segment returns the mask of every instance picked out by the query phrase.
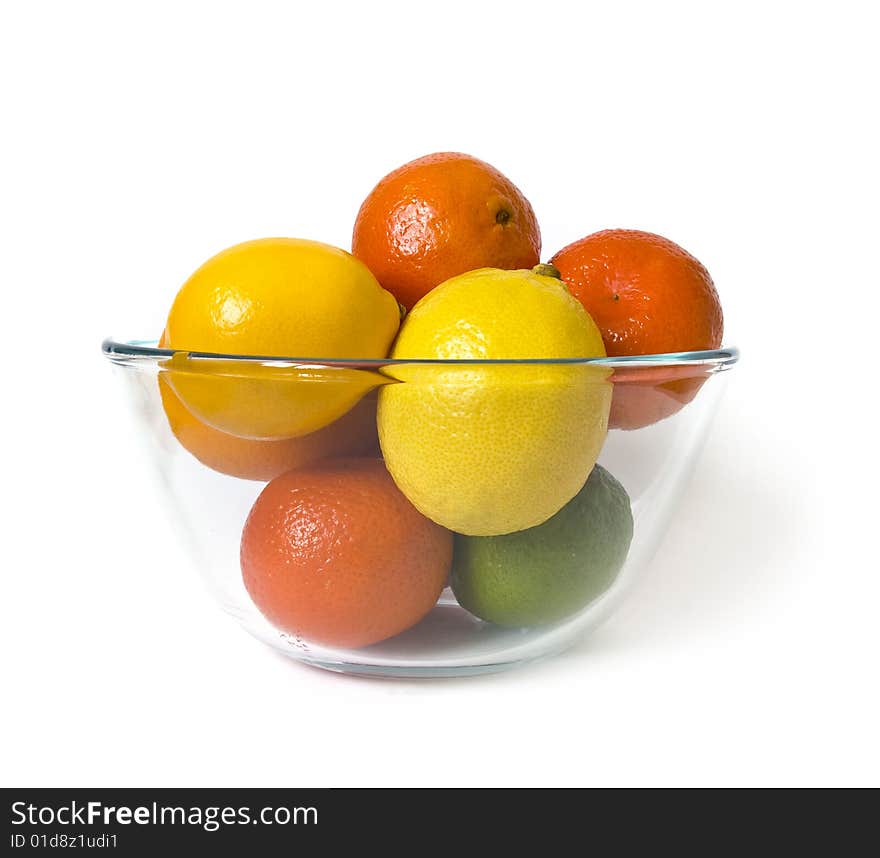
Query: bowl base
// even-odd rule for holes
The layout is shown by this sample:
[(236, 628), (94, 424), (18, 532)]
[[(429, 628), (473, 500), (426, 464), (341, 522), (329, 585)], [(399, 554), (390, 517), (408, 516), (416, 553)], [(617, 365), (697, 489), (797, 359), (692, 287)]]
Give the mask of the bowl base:
[(500, 672), (537, 661), (565, 650), (601, 621), (607, 611), (598, 609), (600, 600), (589, 608), (590, 622), (582, 614), (578, 621), (534, 628), (505, 628), (481, 621), (462, 608), (447, 589), (430, 612), (414, 627), (394, 637), (368, 647), (353, 649), (325, 646), (273, 629), (255, 615), (238, 617), (248, 631), (262, 641), (287, 656), (312, 667), (349, 675), (409, 679), (451, 678)]
[(446, 665), (430, 666), (400, 665), (396, 666), (334, 661), (323, 661), (303, 658), (290, 653), (290, 657), (310, 667), (352, 676), (389, 679), (449, 679), (503, 672), (540, 661), (554, 653), (544, 654), (540, 656), (514, 661), (469, 665), (450, 666)]

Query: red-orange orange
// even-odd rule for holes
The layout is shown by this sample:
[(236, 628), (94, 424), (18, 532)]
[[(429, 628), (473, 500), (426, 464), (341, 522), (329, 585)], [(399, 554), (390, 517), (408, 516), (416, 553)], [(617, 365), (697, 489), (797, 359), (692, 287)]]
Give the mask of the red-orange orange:
[(241, 545), (241, 565), (244, 583), (257, 608), (277, 629), (319, 644), (361, 648), (409, 629), (431, 610), (446, 582), (452, 558), (452, 534), (419, 513), (396, 487), (382, 461), (377, 459), (331, 460), (287, 473), (271, 481), (260, 494), (245, 524)]
[(382, 285), (408, 309), (430, 290), (449, 278), (477, 268), (490, 267), (506, 269), (531, 268), (539, 262), (541, 243), (540, 230), (532, 207), (520, 190), (493, 166), (463, 153), (445, 152), (425, 156), (405, 164), (384, 177), (362, 203), (353, 230), (352, 253), (367, 265)]
[[(713, 281), (705, 267), (682, 247), (661, 236), (636, 230), (612, 229), (594, 233), (561, 249), (551, 260), (574, 296), (578, 298), (600, 329), (608, 356), (639, 355), (713, 349), (721, 345), (723, 331), (723, 312)], [(609, 423), (609, 428), (637, 429), (675, 413), (695, 396), (704, 379), (659, 377), (644, 370), (632, 373), (627, 383), (618, 375)]]

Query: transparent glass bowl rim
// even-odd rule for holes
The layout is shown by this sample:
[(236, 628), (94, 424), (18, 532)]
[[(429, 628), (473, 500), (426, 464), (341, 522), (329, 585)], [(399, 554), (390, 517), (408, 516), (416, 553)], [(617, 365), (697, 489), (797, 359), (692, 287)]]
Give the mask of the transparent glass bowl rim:
[(182, 349), (163, 349), (156, 346), (157, 340), (139, 340), (121, 341), (107, 337), (102, 344), (102, 354), (115, 363), (129, 365), (158, 363), (182, 354), (192, 359), (222, 361), (226, 369), (230, 362), (285, 368), (307, 366), (374, 369), (398, 365), (432, 365), (455, 366), (495, 365), (596, 365), (611, 368), (698, 366), (710, 371), (720, 371), (731, 367), (739, 361), (740, 355), (739, 349), (731, 346), (710, 350), (676, 352), (633, 356), (505, 359), (367, 358), (351, 358), (291, 357), (228, 354)]

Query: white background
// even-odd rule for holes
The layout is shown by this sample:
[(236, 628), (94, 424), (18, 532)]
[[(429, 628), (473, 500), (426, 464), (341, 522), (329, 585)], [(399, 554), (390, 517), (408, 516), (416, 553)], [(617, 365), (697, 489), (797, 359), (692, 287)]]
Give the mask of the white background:
[[(5, 785), (401, 785), (880, 784), (878, 634), (876, 377), (871, 360), (879, 322), (877, 59), (866, 3), (359, 3), (325, 3), (5, 3), (0, 18), (3, 400), (2, 687), (0, 777)], [(211, 603), (176, 542), (120, 391), (97, 347), (104, 336), (155, 337), (178, 285), (207, 257), (230, 243), (267, 234), (311, 237), (348, 247), (356, 207), (379, 177), (405, 160), (445, 148), (468, 151), (497, 165), (530, 196), (542, 224), (546, 257), (571, 240), (608, 225), (651, 229), (682, 243), (710, 267), (724, 302), (728, 335), (744, 352), (685, 499), (643, 585), (601, 630), (555, 661), (496, 676), (425, 683), (348, 679), (298, 666), (250, 639)]]

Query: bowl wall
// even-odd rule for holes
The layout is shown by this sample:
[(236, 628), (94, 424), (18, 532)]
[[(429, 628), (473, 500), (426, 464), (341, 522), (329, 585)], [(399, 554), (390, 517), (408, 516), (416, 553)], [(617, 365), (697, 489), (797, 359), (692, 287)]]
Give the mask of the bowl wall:
[[(214, 363), (180, 354), (172, 358), (145, 347), (145, 354), (104, 345), (138, 414), (144, 436), (167, 491), (169, 512), (192, 562), (219, 604), (257, 638), (290, 656), (332, 670), (393, 676), (447, 676), (503, 669), (559, 651), (606, 619), (648, 566), (681, 495), (726, 383), (726, 369), (737, 360), (734, 351), (698, 358), (612, 362), (497, 364), (403, 364), (327, 366), (293, 361), (285, 366)], [(541, 408), (568, 405), (593, 408), (608, 390), (611, 423), (597, 461), (624, 486), (632, 506), (633, 534), (626, 561), (603, 593), (572, 615), (551, 624), (509, 628), (482, 621), (459, 606), (450, 588), (444, 589), (435, 607), (414, 627), (379, 643), (357, 649), (323, 645), (275, 628), (262, 616), (244, 587), (239, 557), (243, 526), (268, 477), (284, 463), (283, 438), (256, 434), (267, 455), (259, 468), (239, 453), (254, 437), (204, 445), (200, 433), (217, 433), (208, 440), (222, 438), (229, 413), (242, 431), (240, 397), (256, 412), (263, 402), (283, 402), (293, 410), (302, 402), (303, 413), (327, 389), (342, 416), (337, 422), (345, 441), (329, 445), (351, 456), (382, 456), (375, 437), (374, 404), (389, 385), (402, 385), (394, 392), (412, 394), (417, 404), (420, 393), (493, 388), (513, 403), (530, 402)], [(219, 393), (190, 393), (201, 374), (209, 377)], [(192, 423), (189, 409), (181, 408), (181, 397), (195, 400), (200, 419)], [(253, 424), (264, 427), (273, 421), (258, 420)]]

